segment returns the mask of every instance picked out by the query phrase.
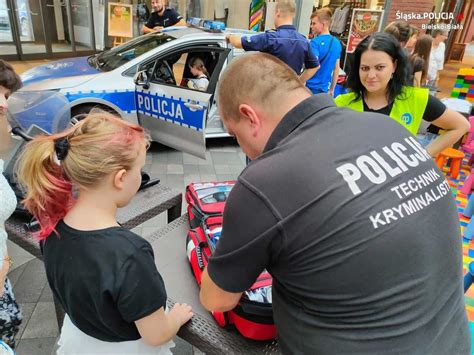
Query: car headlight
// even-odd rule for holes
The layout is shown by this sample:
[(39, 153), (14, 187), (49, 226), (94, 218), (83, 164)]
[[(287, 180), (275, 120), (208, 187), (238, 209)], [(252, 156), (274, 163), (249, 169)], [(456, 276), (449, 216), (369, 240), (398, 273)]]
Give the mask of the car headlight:
[(27, 109), (30, 109), (39, 103), (47, 100), (51, 97), (57, 95), (59, 90), (46, 90), (42, 91), (18, 91), (14, 93), (9, 97), (8, 102), (9, 111), (13, 114), (17, 112), (23, 111)]
[(12, 94), (7, 101), (8, 105), (8, 112), (7, 117), (12, 127), (19, 126), (27, 130), (32, 123), (49, 132), (55, 132), (64, 129), (67, 123), (67, 116), (70, 115), (69, 108), (69, 102), (65, 96), (57, 90), (45, 90), (41, 91), (18, 91)]

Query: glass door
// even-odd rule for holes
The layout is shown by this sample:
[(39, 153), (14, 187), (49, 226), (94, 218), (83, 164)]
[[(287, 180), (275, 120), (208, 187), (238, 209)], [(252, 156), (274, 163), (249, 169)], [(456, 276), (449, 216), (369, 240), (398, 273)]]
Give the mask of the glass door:
[(46, 18), (48, 18), (46, 28), (48, 40), (48, 46), (52, 53), (73, 53), (72, 27), (70, 21), (70, 14), (68, 0), (43, 0), (46, 4)]
[[(0, 0), (0, 58), (8, 60), (22, 60), (82, 56), (94, 53), (96, 45), (95, 40), (93, 14), (93, 0)], [(99, 10), (104, 7), (102, 0), (94, 0), (94, 6), (99, 6)]]
[(20, 56), (35, 58), (42, 56), (46, 53), (45, 37), (42, 12), (40, 1), (34, 0), (6, 0), (12, 3), (15, 14), (14, 22), (16, 31), (12, 32), (17, 35), (17, 39), (19, 46)]
[(11, 21), (13, 12), (10, 7), (7, 3), (7, 0), (0, 0), (0, 52), (3, 57), (11, 59), (18, 59), (17, 48), (13, 38), (13, 27)]
[(74, 36), (76, 48), (76, 52), (91, 51), (95, 48), (94, 39), (94, 25), (92, 19), (92, 5), (91, 0), (71, 0), (71, 13)]
[(9, 60), (17, 60), (42, 58), (46, 55), (45, 35), (42, 17), (42, 12), (41, 3), (36, 0), (0, 0), (0, 57)]

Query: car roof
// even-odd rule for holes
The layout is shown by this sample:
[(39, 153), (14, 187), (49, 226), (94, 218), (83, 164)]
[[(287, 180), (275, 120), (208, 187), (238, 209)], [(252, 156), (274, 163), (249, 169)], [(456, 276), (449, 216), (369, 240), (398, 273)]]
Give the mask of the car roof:
[(202, 37), (203, 35), (207, 38), (211, 37), (215, 37), (217, 39), (223, 39), (225, 35), (230, 34), (242, 34), (240, 35), (246, 34), (250, 35), (257, 34), (257, 32), (249, 30), (235, 29), (229, 28), (224, 31), (215, 31), (207, 30), (202, 28), (194, 27), (182, 27), (180, 26), (175, 29), (171, 28), (167, 29), (163, 32), (172, 37), (177, 38), (175, 39), (186, 37)]

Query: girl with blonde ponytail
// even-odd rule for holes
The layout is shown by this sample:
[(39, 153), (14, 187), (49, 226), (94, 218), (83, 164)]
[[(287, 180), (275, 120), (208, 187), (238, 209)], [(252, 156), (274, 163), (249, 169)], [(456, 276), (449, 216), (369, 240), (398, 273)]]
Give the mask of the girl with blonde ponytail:
[(28, 143), (19, 159), (17, 169), (18, 180), (26, 191), (25, 206), (38, 220), (41, 227), (39, 238), (44, 240), (44, 260), (48, 281), (54, 294), (65, 309), (66, 315), (60, 336), (58, 354), (91, 353), (168, 354), (173, 344), (171, 340), (181, 326), (192, 317), (191, 307), (185, 304), (177, 304), (170, 312), (166, 312), (166, 290), (162, 279), (156, 268), (151, 245), (141, 237), (119, 226), (115, 219), (117, 208), (125, 206), (137, 192), (141, 181), (141, 170), (144, 166), (149, 139), (142, 127), (127, 123), (107, 113), (93, 113), (67, 131), (51, 136), (41, 136)]

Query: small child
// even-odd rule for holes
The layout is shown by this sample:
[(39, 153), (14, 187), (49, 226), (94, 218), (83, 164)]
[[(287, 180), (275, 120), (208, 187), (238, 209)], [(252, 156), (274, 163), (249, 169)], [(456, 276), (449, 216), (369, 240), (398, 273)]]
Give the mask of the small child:
[(192, 57), (189, 65), (191, 73), (194, 77), (194, 78), (189, 79), (188, 84), (187, 84), (189, 88), (200, 90), (202, 91), (206, 91), (209, 83), (209, 74), (206, 68), (202, 59), (198, 57)]
[(58, 354), (87, 353), (128, 354), (170, 354), (170, 348), (174, 346), (171, 340), (181, 326), (192, 317), (191, 307), (185, 304), (177, 304), (167, 314), (166, 309), (167, 295), (163, 281), (155, 266), (153, 250), (150, 244), (139, 236), (119, 226), (115, 218), (117, 208), (127, 205), (139, 188), (149, 140), (142, 127), (126, 122), (107, 113), (94, 113), (64, 132), (50, 136), (41, 136), (28, 143), (18, 161), (18, 179), (27, 192), (24, 202), (29, 211), (37, 218), (41, 227), (39, 238), (44, 241), (44, 261), (48, 281), (53, 293), (65, 310), (66, 314), (60, 336)]

